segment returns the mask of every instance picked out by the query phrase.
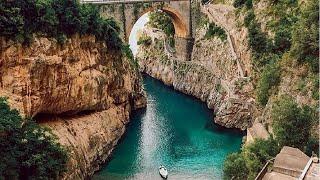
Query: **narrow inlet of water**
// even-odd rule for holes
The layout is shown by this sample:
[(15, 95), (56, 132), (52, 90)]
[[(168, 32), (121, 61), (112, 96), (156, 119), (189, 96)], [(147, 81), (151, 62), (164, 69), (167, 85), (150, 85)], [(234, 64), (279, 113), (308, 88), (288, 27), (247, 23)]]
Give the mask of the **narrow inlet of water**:
[(176, 91), (157, 80), (145, 75), (144, 78), (144, 86), (147, 93), (148, 104), (146, 110), (134, 112), (131, 121), (123, 138), (114, 151), (111, 160), (98, 172), (94, 175), (93, 179), (119, 180), (128, 179), (154, 180), (161, 179), (158, 172), (158, 168), (161, 164), (166, 166), (169, 172), (168, 179), (183, 180), (188, 179), (197, 180), (222, 179), (223, 162), (227, 154), (239, 151), (243, 135), (240, 131), (226, 129), (213, 123), (213, 112), (206, 107), (205, 103)]

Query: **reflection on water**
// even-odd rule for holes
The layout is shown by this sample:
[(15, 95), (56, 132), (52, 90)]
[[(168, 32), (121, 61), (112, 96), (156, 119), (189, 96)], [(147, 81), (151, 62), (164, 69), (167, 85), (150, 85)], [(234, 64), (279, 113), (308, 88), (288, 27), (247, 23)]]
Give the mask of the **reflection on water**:
[(169, 179), (222, 179), (222, 173), (223, 161), (227, 154), (239, 150), (242, 138), (242, 134), (237, 131), (224, 129), (212, 123), (213, 115), (212, 111), (207, 109), (205, 104), (191, 97), (179, 93), (164, 85), (158, 81), (146, 76), (144, 79), (145, 86), (148, 96), (148, 106), (146, 110), (142, 110), (135, 112), (123, 140), (117, 147), (114, 152), (111, 161), (95, 174), (93, 179), (103, 179), (112, 180), (135, 179), (152, 180), (161, 179), (158, 173), (158, 167), (162, 164), (166, 166), (169, 171)]

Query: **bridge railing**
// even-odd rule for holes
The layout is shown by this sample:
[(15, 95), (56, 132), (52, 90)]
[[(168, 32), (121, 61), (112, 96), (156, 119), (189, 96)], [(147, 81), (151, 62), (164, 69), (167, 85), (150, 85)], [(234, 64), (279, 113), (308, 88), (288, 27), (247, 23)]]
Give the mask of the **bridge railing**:
[(276, 158), (271, 158), (273, 159), (268, 160), (264, 166), (256, 177), (255, 180), (262, 180), (265, 175), (268, 171), (268, 169), (269, 165), (273, 163), (275, 159)]

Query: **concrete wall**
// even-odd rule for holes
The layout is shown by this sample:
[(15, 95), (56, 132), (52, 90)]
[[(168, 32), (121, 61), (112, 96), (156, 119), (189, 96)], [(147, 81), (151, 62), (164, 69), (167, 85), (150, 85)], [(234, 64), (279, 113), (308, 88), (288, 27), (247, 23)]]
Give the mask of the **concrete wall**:
[(194, 43), (194, 39), (192, 37), (188, 38), (186, 38), (175, 36), (175, 40), (176, 56), (180, 59), (178, 60), (186, 61), (190, 61), (191, 59), (193, 48)]

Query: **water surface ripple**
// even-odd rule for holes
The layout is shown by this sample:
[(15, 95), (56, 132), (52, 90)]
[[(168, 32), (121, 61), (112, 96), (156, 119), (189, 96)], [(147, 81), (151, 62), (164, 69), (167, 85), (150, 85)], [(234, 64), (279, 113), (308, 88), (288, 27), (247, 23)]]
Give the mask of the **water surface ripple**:
[(144, 76), (144, 86), (147, 93), (148, 105), (146, 110), (135, 112), (132, 117), (131, 122), (124, 137), (115, 150), (111, 161), (104, 166), (101, 170), (94, 175), (93, 179), (121, 180), (125, 179), (154, 180), (161, 179), (158, 173), (158, 168), (160, 164), (165, 165), (169, 171), (169, 179), (197, 179), (201, 180), (218, 179), (222, 179), (222, 173), (223, 161), (228, 153), (235, 152), (240, 149), (242, 135), (239, 131), (225, 129), (212, 123), (213, 115), (212, 111), (208, 110), (205, 104), (196, 99), (178, 92), (164, 85), (160, 82), (148, 76)]

